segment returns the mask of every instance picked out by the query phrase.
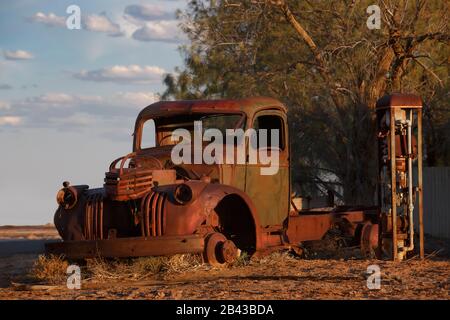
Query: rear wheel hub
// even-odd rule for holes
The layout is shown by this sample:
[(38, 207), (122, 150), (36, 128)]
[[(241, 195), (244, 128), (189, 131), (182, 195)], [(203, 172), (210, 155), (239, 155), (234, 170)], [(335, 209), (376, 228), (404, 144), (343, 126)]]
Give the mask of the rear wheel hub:
[(233, 241), (229, 240), (226, 240), (221, 246), (221, 253), (223, 260), (227, 263), (231, 263), (235, 261), (238, 253), (238, 250), (236, 246)]
[(235, 261), (237, 257), (238, 251), (236, 246), (233, 241), (227, 239), (223, 234), (219, 233), (211, 233), (206, 236), (205, 239), (204, 260), (208, 263), (212, 265), (221, 265), (227, 263), (231, 263)]

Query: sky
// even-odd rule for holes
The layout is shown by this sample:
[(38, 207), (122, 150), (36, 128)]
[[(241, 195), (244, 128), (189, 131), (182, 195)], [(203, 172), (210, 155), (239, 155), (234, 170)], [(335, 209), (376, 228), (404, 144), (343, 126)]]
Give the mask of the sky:
[[(158, 99), (157, 94), (163, 91), (162, 79), (165, 73), (174, 72), (175, 67), (183, 64), (178, 48), (186, 40), (179, 28), (175, 15), (176, 9), (182, 9), (187, 5), (185, 0), (132, 0), (57, 0), (0, 0), (0, 225), (19, 225), (42, 224), (52, 222), (56, 206), (56, 193), (62, 186), (62, 182), (68, 180), (72, 185), (87, 184), (92, 188), (102, 186), (104, 175), (111, 161), (131, 151), (134, 121), (140, 110)], [(72, 12), (66, 13), (67, 8), (72, 5), (80, 7), (80, 29), (67, 29), (66, 22)]]

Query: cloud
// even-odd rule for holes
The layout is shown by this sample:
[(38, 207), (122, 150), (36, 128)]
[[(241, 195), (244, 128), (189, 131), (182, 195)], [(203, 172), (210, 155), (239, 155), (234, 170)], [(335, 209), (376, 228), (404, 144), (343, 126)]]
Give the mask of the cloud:
[(22, 84), (21, 89), (25, 90), (29, 88), (38, 88), (38, 85), (36, 84), (31, 84), (29, 85), (23, 85)]
[(0, 101), (0, 124), (6, 126), (11, 126), (27, 128), (54, 128), (64, 130), (76, 130), (84, 128), (110, 127), (126, 131), (132, 130), (132, 127), (128, 127), (129, 123), (133, 123), (136, 116), (141, 109), (159, 100), (159, 98), (155, 93), (142, 91), (133, 92), (125, 91), (112, 94), (108, 96), (85, 95), (62, 93), (46, 93), (41, 95), (28, 97), (18, 101), (8, 103)]
[[(91, 109), (92, 113), (97, 113), (98, 109), (107, 108), (113, 109), (114, 107), (131, 108), (143, 107), (155, 102), (159, 99), (158, 95), (152, 92), (138, 92), (120, 92), (112, 94), (107, 97), (96, 95), (75, 95), (64, 93), (48, 93), (37, 96), (29, 97), (14, 103), (14, 109), (21, 110), (25, 110), (28, 112), (43, 112), (41, 111), (57, 112), (57, 109), (64, 109), (64, 112), (68, 112), (67, 108), (72, 108), (75, 110), (88, 110), (83, 107), (97, 108), (97, 110)], [(5, 110), (10, 109), (10, 103), (0, 101), (0, 110), (3, 106)]]
[[(117, 37), (125, 35), (121, 30), (120, 25), (114, 22), (107, 16), (105, 12), (101, 12), (103, 13), (97, 14), (81, 15), (81, 19), (82, 27), (85, 30), (94, 32), (105, 33), (113, 37)], [(66, 28), (66, 17), (58, 16), (53, 13), (46, 14), (41, 12), (38, 12), (28, 19), (28, 21), (36, 23), (41, 23), (48, 26), (55, 27), (59, 27)]]
[(104, 82), (129, 83), (137, 83), (144, 84), (161, 81), (162, 76), (167, 72), (163, 69), (156, 66), (147, 66), (131, 65), (127, 66), (118, 65), (110, 67), (88, 71), (84, 70), (73, 75), (76, 79), (89, 81)]
[(50, 126), (55, 127), (85, 127), (94, 125), (96, 121), (95, 117), (88, 113), (82, 112), (77, 112), (75, 113), (70, 115), (66, 117), (50, 117), (48, 120)]
[(73, 97), (73, 100), (83, 103), (87, 103), (94, 104), (102, 103), (104, 100), (104, 98), (100, 96), (81, 95), (78, 95)]
[(0, 99), (0, 110), (9, 110), (10, 108), (10, 104), (8, 102), (2, 101)]
[(122, 36), (125, 34), (121, 30), (120, 25), (112, 21), (104, 12), (99, 15), (87, 15), (83, 20), (83, 28), (89, 31), (106, 33), (111, 36), (116, 37)]
[(0, 90), (9, 90), (13, 88), (11, 85), (7, 84), (0, 84)]
[(21, 117), (13, 116), (0, 116), (0, 126), (8, 125), (12, 126), (16, 126), (18, 125), (22, 122), (22, 118)]
[(4, 58), (8, 60), (29, 60), (34, 58), (32, 54), (31, 53), (24, 50), (18, 50), (14, 51), (4, 50), (3, 53)]
[(162, 21), (156, 21), (147, 23), (142, 27), (138, 29), (132, 34), (132, 38), (136, 40), (143, 41), (159, 41), (163, 42), (176, 43), (184, 41), (184, 37), (178, 26), (178, 21), (174, 20), (164, 20)]
[(58, 16), (53, 13), (46, 14), (41, 12), (38, 12), (32, 16), (28, 19), (31, 22), (41, 23), (48, 26), (53, 27), (66, 27), (66, 18), (61, 16)]
[(58, 106), (67, 105), (73, 102), (74, 100), (73, 96), (63, 93), (49, 93), (42, 95), (29, 98), (28, 97), (25, 101), (26, 103), (35, 104), (39, 104), (49, 106)]
[(157, 94), (149, 92), (120, 92), (115, 95), (115, 101), (119, 103), (123, 103), (131, 107), (142, 108), (159, 100), (159, 98)]
[[(112, 37), (118, 37), (127, 36), (139, 41), (156, 41), (172, 43), (179, 43), (185, 41), (185, 36), (178, 27), (178, 22), (174, 11), (167, 11), (162, 5), (148, 4), (141, 5), (129, 5), (125, 8), (123, 17), (119, 18), (121, 24), (115, 22), (108, 17), (105, 12), (98, 14), (81, 15), (82, 29), (93, 32), (104, 33)], [(46, 14), (39, 12), (27, 19), (31, 22), (44, 24), (48, 26), (61, 27), (66, 28), (65, 17), (58, 16), (53, 13)]]
[(129, 5), (125, 8), (124, 12), (125, 14), (125, 18), (132, 21), (137, 22), (140, 20), (146, 21), (163, 20), (171, 20), (175, 18), (175, 13), (164, 10), (162, 6), (153, 4), (145, 4), (143, 5)]

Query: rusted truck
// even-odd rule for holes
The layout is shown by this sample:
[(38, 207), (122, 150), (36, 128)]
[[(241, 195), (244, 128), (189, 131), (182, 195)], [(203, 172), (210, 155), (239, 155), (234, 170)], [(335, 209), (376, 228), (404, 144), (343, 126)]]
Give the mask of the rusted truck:
[[(57, 194), (58, 209), (55, 214), (54, 223), (62, 238), (61, 242), (46, 244), (47, 253), (62, 254), (71, 259), (80, 259), (98, 256), (107, 257), (129, 257), (167, 255), (182, 253), (201, 253), (205, 261), (212, 264), (221, 264), (233, 262), (241, 252), (262, 253), (285, 247), (298, 248), (302, 242), (322, 239), (329, 230), (336, 229), (362, 247), (362, 252), (379, 252), (382, 233), (379, 228), (383, 217), (379, 207), (361, 207), (335, 206), (330, 197), (321, 208), (313, 208), (292, 195), (291, 182), (291, 152), (286, 107), (280, 102), (271, 98), (258, 97), (238, 100), (161, 101), (144, 108), (139, 114), (135, 123), (132, 152), (113, 161), (105, 175), (103, 187), (92, 189), (85, 185), (72, 186), (69, 182), (64, 182), (63, 187)], [(229, 129), (276, 129), (280, 132), (277, 150), (279, 155), (279, 167), (276, 173), (271, 175), (260, 175), (260, 168), (266, 164), (248, 163), (248, 153), (244, 163), (174, 164), (170, 156), (175, 144), (170, 137), (175, 130), (181, 128), (191, 132), (196, 121), (201, 121), (205, 127), (217, 128), (222, 131)]]

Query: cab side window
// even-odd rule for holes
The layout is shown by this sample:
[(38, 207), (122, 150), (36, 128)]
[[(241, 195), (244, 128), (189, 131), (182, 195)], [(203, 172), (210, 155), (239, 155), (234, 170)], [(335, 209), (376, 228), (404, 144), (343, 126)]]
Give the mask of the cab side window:
[(156, 146), (156, 135), (155, 122), (153, 119), (149, 119), (143, 124), (141, 142), (141, 149), (152, 148)]
[(272, 146), (276, 145), (270, 140), (272, 139), (271, 134), (271, 130), (278, 130), (278, 139), (279, 137), (278, 145), (281, 150), (285, 149), (284, 138), (284, 128), (283, 119), (276, 115), (262, 115), (257, 117), (254, 123), (253, 127), (257, 132), (258, 139), (257, 140), (257, 145), (258, 149), (261, 146), (259, 130), (263, 129), (267, 129), (267, 146)]

